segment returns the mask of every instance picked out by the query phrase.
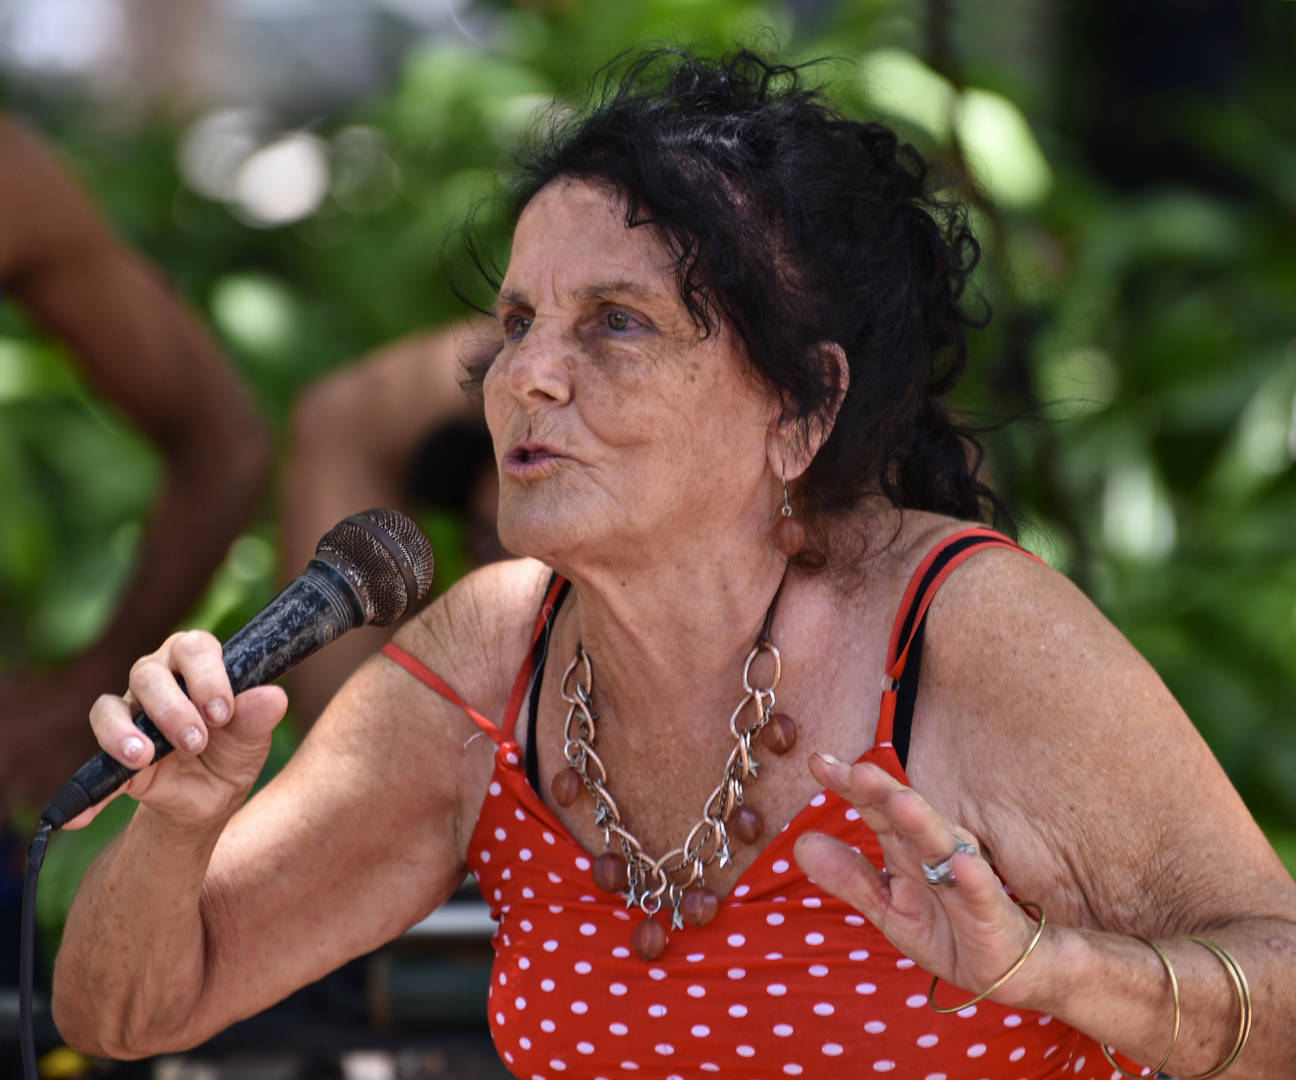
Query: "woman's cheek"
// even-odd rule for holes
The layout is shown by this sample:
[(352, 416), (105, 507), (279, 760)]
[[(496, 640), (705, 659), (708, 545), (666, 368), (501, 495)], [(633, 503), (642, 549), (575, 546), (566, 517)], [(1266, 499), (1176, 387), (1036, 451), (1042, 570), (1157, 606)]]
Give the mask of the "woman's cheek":
[(482, 386), (483, 406), (487, 425), (497, 446), (506, 428), (510, 412), (510, 398), (503, 383), (501, 368), (501, 360), (497, 358), (485, 375)]

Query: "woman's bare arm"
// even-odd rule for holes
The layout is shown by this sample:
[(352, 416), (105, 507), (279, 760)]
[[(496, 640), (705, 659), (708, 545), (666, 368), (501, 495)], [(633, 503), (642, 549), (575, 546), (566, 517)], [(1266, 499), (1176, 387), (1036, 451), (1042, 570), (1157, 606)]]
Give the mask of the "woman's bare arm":
[[(1233, 952), (1249, 979), (1256, 1011), (1250, 1043), (1231, 1073), (1240, 1077), (1288, 1075), (1296, 1029), (1296, 983), (1290, 977), (1296, 949), (1296, 887), (1196, 731), (1152, 668), (1065, 578), (1011, 553), (987, 552), (953, 574), (931, 607), (910, 759), (911, 792), (871, 766), (812, 765), (822, 780), (850, 797), (882, 839), (892, 877), (885, 883), (849, 850), (816, 837), (798, 848), (808, 873), (854, 902), (915, 960), (968, 992), (945, 986), (941, 1000), (956, 1001), (987, 988), (1024, 950), (1034, 926), (1004, 895), (989, 862), (1020, 898), (1040, 901), (1050, 926), (1034, 955), (994, 998), (1004, 1003), (1048, 1012), (1148, 1066), (1160, 1061), (1170, 1042), (1174, 1013), (1167, 977), (1153, 950), (1126, 935), (1135, 931), (1159, 940), (1176, 968), (1182, 992), (1182, 1035), (1166, 1070), (1175, 1076), (1203, 1073), (1223, 1060), (1238, 1032), (1238, 996), (1217, 958), (1179, 935), (1206, 934)], [(958, 856), (955, 888), (931, 888), (922, 878), (919, 860), (935, 863), (951, 853), (954, 834), (974, 837), (986, 859)]]
[[(231, 542), (257, 507), (270, 472), (270, 436), (257, 412), (195, 316), (157, 273), (115, 237), (80, 188), (48, 150), (17, 125), (0, 117), (0, 204), (5, 207), (4, 229), (0, 234), (0, 288), (25, 307), (40, 327), (68, 344), (91, 384), (150, 439), (166, 458), (166, 473), (131, 577), (105, 630), (88, 650), (60, 672), (11, 674), (0, 682), (0, 792), (41, 804), (95, 748), (81, 717), (103, 686), (121, 687), (133, 659), (168, 633), (194, 603)], [(36, 726), (48, 733), (38, 747), (23, 735)]]
[[(206, 740), (197, 754), (179, 751), (131, 782), (142, 804), (130, 826), (88, 872), (72, 911), (55, 973), (55, 1014), (61, 1033), (81, 1050), (127, 1059), (191, 1046), (353, 958), (393, 938), (447, 898), (463, 879), (467, 845), (492, 767), (491, 747), (465, 715), (384, 657), (373, 657), (350, 681), (283, 772), (242, 809), (238, 809), (266, 756), (270, 731), (285, 706), (281, 692), (267, 688), (242, 694), (232, 723), (211, 723), (210, 703), (230, 694), (213, 641), (182, 634), (162, 653), (135, 666), (131, 689), (175, 745), (186, 727), (200, 727)], [(499, 715), (525, 647), (543, 580), (535, 563), (507, 563), (467, 578), (400, 634), (401, 643), (491, 715)], [(120, 699), (100, 699), (94, 726), (102, 744), (118, 754), (133, 732)], [(169, 671), (174, 665), (186, 676), (193, 701), (179, 695)]]

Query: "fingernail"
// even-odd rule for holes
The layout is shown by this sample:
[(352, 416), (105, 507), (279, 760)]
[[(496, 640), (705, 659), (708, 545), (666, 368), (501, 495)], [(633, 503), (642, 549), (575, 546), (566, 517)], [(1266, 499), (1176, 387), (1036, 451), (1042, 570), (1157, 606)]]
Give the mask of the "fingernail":
[(129, 761), (133, 761), (140, 757), (143, 751), (144, 745), (142, 739), (133, 736), (127, 738), (123, 741), (121, 749), (124, 757)]
[(832, 767), (842, 767), (843, 763), (832, 754), (824, 752), (815, 752), (826, 764)]
[(182, 732), (180, 737), (183, 747), (190, 751), (195, 751), (201, 746), (203, 737), (199, 728), (191, 725)]
[(230, 714), (230, 708), (224, 698), (216, 698), (209, 702), (206, 707), (206, 711), (211, 721), (215, 724), (219, 725), (225, 723)]

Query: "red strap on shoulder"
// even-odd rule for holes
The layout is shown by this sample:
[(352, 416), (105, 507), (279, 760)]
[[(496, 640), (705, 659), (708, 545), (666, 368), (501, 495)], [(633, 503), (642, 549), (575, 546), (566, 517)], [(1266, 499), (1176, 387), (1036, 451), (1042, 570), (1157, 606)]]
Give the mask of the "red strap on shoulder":
[(553, 604), (566, 579), (558, 577), (546, 595), (533, 635), (531, 648), (515, 680), (506, 709), (504, 724), (502, 729), (464, 702), (454, 690), (437, 674), (402, 648), (390, 642), (383, 646), (381, 652), (437, 693), (464, 710), (475, 723), (498, 744), (511, 740), (530, 677), (535, 644), (553, 613)]
[[(913, 637), (933, 599), (950, 574), (971, 556), (988, 548), (1001, 548), (1018, 552), (1038, 562), (1043, 561), (1005, 536), (987, 527), (978, 526), (962, 530), (941, 540), (927, 553), (911, 577), (897, 612), (888, 649), (887, 674), (884, 683), (875, 747), (891, 745), (898, 683), (905, 670)], [(931, 566), (952, 544), (975, 537), (979, 542), (968, 545), (948, 560), (919, 596), (919, 591)], [(908, 637), (901, 643), (901, 636), (906, 620), (910, 625)], [(915, 613), (911, 621), (906, 618), (912, 609)]]
[[(897, 611), (888, 648), (887, 667), (889, 672), (896, 662), (901, 648), (900, 638), (907, 613), (918, 600), (917, 593), (927, 572), (943, 551), (958, 541), (972, 537), (984, 537), (987, 542), (1015, 546), (1003, 535), (984, 527), (972, 527), (953, 534), (940, 541), (929, 550), (911, 576)], [(928, 594), (934, 594), (939, 586), (934, 583)], [(980, 550), (979, 546), (968, 548), (968, 552)], [(913, 622), (914, 628), (920, 620), (916, 617)], [(955, 565), (963, 560), (956, 559)]]
[(555, 602), (566, 580), (558, 574), (546, 595), (534, 629), (531, 645), (526, 658), (515, 680), (508, 702), (502, 727), (504, 739), (515, 742), (515, 728), (531, 677), (536, 645), (547, 624), (553, 615)]
[(428, 667), (394, 643), (388, 642), (380, 651), (443, 697), (463, 709), (476, 724), (497, 743), (500, 741), (500, 732), (496, 725), (464, 702), (450, 686)]

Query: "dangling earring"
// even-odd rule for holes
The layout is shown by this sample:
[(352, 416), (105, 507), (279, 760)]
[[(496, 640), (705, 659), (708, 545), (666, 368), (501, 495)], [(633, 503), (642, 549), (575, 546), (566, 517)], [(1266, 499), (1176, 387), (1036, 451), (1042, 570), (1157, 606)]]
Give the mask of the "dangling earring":
[(779, 518), (772, 530), (773, 545), (788, 559), (795, 557), (804, 546), (806, 538), (804, 527), (795, 519), (789, 500), (785, 469), (782, 478), (784, 496)]

